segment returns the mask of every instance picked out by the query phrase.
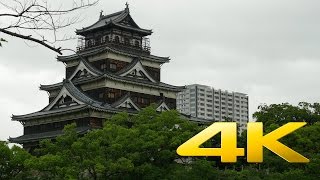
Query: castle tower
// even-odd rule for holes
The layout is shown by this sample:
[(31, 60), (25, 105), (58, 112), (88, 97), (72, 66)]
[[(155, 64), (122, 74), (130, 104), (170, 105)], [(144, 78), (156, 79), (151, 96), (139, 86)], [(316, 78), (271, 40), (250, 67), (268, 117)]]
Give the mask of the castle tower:
[(150, 43), (147, 37), (152, 34), (152, 30), (141, 29), (131, 17), (128, 4), (124, 10), (104, 16), (101, 12), (97, 22), (85, 28), (76, 30), (76, 34), (80, 36), (77, 52), (72, 55), (64, 56), (58, 56), (57, 59), (66, 65), (66, 72), (65, 79), (59, 83), (48, 85), (41, 85), (40, 89), (49, 92), (49, 104), (40, 111), (24, 115), (13, 115), (11, 120), (21, 122), (24, 127), (24, 134), (19, 137), (9, 139), (10, 142), (22, 144), (26, 150), (32, 151), (42, 139), (52, 139), (61, 134), (64, 126), (71, 123), (76, 123), (77, 127), (76, 129), (79, 134), (85, 133), (91, 129), (102, 127), (103, 123), (106, 119), (116, 113), (123, 111), (134, 114), (143, 108), (153, 103), (157, 105), (157, 111), (163, 111), (176, 108), (176, 94), (181, 91), (182, 87), (173, 86), (160, 81), (160, 72), (162, 64), (169, 62), (169, 58), (152, 55), (150, 52)]

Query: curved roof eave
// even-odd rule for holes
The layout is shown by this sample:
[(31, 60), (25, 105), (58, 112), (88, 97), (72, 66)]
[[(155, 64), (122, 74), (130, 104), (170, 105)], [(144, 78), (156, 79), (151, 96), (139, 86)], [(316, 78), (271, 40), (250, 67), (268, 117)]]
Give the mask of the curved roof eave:
[[(164, 57), (152, 55), (135, 54), (133, 53), (123, 52), (123, 51), (112, 48), (105, 45), (99, 48), (92, 49), (88, 49), (87, 51), (80, 52), (79, 55), (85, 57), (97, 54), (108, 50), (114, 53), (116, 53), (127, 56), (136, 58), (139, 57), (144, 60), (147, 60), (162, 63), (167, 63), (171, 60), (170, 59), (169, 57)], [(75, 54), (71, 54), (73, 55), (63, 56), (57, 56), (57, 61), (64, 62), (66, 62), (80, 58), (79, 57), (79, 56)]]
[[(86, 79), (83, 79), (75, 80), (73, 83), (77, 85), (84, 83), (92, 82), (98, 80), (105, 78), (108, 78), (113, 80), (118, 81), (124, 82), (132, 84), (144, 85), (150, 87), (158, 88), (164, 90), (173, 90), (171, 91), (179, 92), (186, 88), (184, 87), (186, 86), (175, 86), (161, 82), (155, 83), (140, 80), (132, 81), (132, 79), (133, 78), (129, 79), (126, 77), (117, 76), (112, 74), (107, 73), (103, 74), (103, 75), (95, 77), (90, 77)], [(45, 85), (51, 88), (50, 90), (52, 90), (60, 88), (63, 85), (60, 83), (55, 83), (57, 84), (49, 85)], [(41, 88), (44, 90), (48, 90), (49, 89), (45, 89)]]
[[(152, 34), (152, 30), (151, 30), (140, 28), (130, 15), (129, 11), (125, 9), (125, 10), (114, 13), (107, 15), (103, 16), (100, 16), (99, 20), (93, 24), (87, 27), (85, 27), (81, 29), (76, 29), (76, 34), (79, 35), (84, 35), (87, 33), (101, 29), (109, 25), (115, 25), (119, 27), (128, 29), (136, 31), (144, 34), (145, 35), (150, 35)], [(133, 26), (132, 27), (126, 26), (124, 26), (120, 24), (119, 23), (127, 17), (129, 17)]]

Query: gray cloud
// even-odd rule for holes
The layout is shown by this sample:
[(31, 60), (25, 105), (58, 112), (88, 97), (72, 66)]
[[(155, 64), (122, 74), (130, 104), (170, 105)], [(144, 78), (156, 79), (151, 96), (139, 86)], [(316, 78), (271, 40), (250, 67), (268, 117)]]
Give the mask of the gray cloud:
[[(196, 1), (162, 1), (137, 0), (129, 2), (132, 16), (141, 27), (153, 29), (154, 33), (151, 37), (152, 52), (156, 55), (171, 57), (171, 62), (162, 66), (162, 81), (178, 85), (194, 83), (204, 84), (218, 88), (248, 93), (250, 101), (250, 110), (252, 114), (260, 103), (278, 103), (285, 102), (296, 103), (300, 101), (316, 102), (320, 100), (320, 85), (316, 82), (320, 72), (320, 53), (319, 48), (320, 42), (318, 17), (320, 16), (319, 1), (288, 0), (279, 1), (273, 0), (264, 1), (248, 0), (239, 1), (235, 0), (214, 1), (210, 0)], [(0, 51), (0, 80), (1, 86), (0, 101), (1, 105), (0, 112), (1, 123), (0, 139), (5, 139), (9, 136), (17, 136), (23, 133), (20, 123), (9, 122), (11, 114), (21, 114), (36, 111), (45, 106), (48, 102), (46, 93), (38, 90), (39, 83), (46, 84), (61, 81), (64, 75), (64, 66), (55, 60), (56, 55), (49, 50), (38, 46), (33, 48), (26, 46), (22, 41), (7, 37), (8, 41)], [(85, 11), (86, 19), (74, 27), (80, 28), (91, 24), (97, 20), (101, 9), (106, 13), (111, 13), (123, 9), (125, 1), (110, 0), (112, 1), (101, 1), (99, 5)], [(77, 41), (71, 41), (60, 44), (67, 48), (74, 48)], [(74, 29), (70, 28), (64, 32), (72, 35)]]

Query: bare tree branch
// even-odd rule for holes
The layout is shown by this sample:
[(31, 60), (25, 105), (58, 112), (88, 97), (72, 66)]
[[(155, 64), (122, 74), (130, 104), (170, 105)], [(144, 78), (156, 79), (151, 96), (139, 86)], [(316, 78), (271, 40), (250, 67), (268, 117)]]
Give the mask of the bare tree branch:
[(62, 54), (60, 50), (61, 48), (62, 47), (57, 48), (53, 47), (54, 46), (48, 45), (44, 40), (40, 40), (32, 37), (30, 36), (32, 35), (26, 36), (16, 33), (2, 29), (0, 29), (0, 32), (2, 32), (9, 35), (23, 39), (35, 42), (44, 46), (60, 54)]
[[(5, 13), (0, 13), (0, 33), (2, 33), (19, 38), (37, 43), (46, 47), (62, 55), (60, 46), (57, 48), (53, 46), (54, 43), (71, 39), (75, 39), (72, 37), (67, 37), (65, 34), (61, 39), (58, 33), (58, 30), (68, 27), (80, 21), (79, 15), (72, 14), (79, 11), (78, 10), (90, 7), (97, 4), (99, 0), (74, 0), (71, 7), (66, 8), (67, 6), (65, 4), (55, 5), (55, 3), (53, 7), (49, 4), (47, 0), (10, 0), (2, 1), (0, 0), (0, 8)], [(49, 32), (52, 35), (48, 35)]]

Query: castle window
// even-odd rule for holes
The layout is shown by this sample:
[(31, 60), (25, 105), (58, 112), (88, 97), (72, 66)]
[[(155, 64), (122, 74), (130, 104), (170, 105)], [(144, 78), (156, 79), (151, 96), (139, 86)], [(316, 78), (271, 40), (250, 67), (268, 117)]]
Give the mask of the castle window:
[(108, 94), (108, 98), (115, 98), (115, 93), (113, 92), (109, 92)]
[(110, 69), (115, 70), (117, 69), (117, 65), (113, 63), (110, 63)]
[(102, 36), (101, 41), (101, 43), (104, 43), (106, 40), (106, 36)]
[(115, 41), (116, 43), (120, 43), (120, 39), (119, 36), (115, 36)]
[(105, 63), (104, 63), (100, 65), (100, 69), (102, 69), (103, 70), (107, 68), (105, 67), (107, 67)]
[(144, 104), (149, 104), (150, 102), (151, 101), (147, 98), (141, 98), (141, 103)]
[(110, 36), (106, 35), (101, 38), (101, 42), (104, 43), (109, 41), (109, 37)]
[(139, 98), (135, 97), (137, 96), (133, 97), (133, 101), (135, 102), (139, 101), (137, 99)]
[(124, 43), (127, 45), (131, 44), (129, 42), (129, 38), (124, 38)]
[(93, 46), (92, 45), (92, 41), (90, 40), (88, 40), (87, 45), (89, 47)]
[(139, 47), (140, 45), (138, 40), (134, 40), (134, 46)]
[(147, 98), (142, 97), (138, 97), (137, 99), (139, 104), (147, 105), (150, 104), (150, 100)]

